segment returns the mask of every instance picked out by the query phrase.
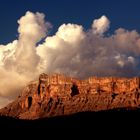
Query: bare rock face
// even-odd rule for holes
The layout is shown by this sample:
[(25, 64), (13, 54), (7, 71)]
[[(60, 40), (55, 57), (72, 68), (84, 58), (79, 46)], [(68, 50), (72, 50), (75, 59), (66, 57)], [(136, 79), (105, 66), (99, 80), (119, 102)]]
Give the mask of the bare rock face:
[(80, 112), (89, 111), (97, 111), (113, 109), (120, 108), (140, 108), (140, 78), (137, 77), (133, 78), (127, 78), (105, 77), (91, 77), (85, 80), (79, 80), (59, 74), (48, 75), (43, 73), (39, 76), (39, 80), (31, 83), (24, 88), (20, 96), (12, 103), (11, 103), (6, 107), (0, 110), (0, 115), (6, 116), (10, 116), (15, 118), (24, 119), (37, 119), (41, 118), (57, 116), (62, 115), (67, 115)]

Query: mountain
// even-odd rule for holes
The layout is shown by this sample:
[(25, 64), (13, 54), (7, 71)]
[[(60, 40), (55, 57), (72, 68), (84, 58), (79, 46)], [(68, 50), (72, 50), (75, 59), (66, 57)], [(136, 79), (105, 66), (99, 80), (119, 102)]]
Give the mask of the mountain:
[(48, 118), (59, 116), (66, 116), (81, 112), (96, 112), (110, 110), (118, 110), (123, 109), (127, 110), (138, 109), (140, 106), (140, 77), (129, 78), (109, 77), (91, 77), (87, 79), (83, 80), (79, 80), (75, 78), (65, 76), (61, 74), (56, 74), (48, 75), (44, 73), (39, 76), (39, 81), (30, 82), (23, 90), (22, 93), (18, 96), (16, 100), (4, 108), (0, 110), (0, 116), (6, 116), (18, 119), (31, 120), (39, 119)]

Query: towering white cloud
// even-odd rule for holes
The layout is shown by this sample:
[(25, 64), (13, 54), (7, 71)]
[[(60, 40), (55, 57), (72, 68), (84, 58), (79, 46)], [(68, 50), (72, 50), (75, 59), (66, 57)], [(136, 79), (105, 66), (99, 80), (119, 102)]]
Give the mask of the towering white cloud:
[(38, 42), (43, 38), (46, 36), (47, 28), (46, 24), (44, 20), (44, 14), (38, 13), (34, 14), (30, 12), (27, 12), (25, 16), (21, 17), (20, 21), (19, 19), (18, 21), (19, 25), (18, 32), (19, 30), (19, 35), (18, 46), (15, 53), (16, 61), (17, 68), (21, 70), (21, 67), (23, 71), (28, 71), (28, 70), (32, 72), (35, 71), (36, 68), (39, 62), (39, 57), (36, 53), (36, 49), (35, 47), (37, 42)]
[[(139, 69), (140, 67), (140, 63), (139, 59), (140, 55), (140, 34), (135, 30), (129, 31), (125, 29), (121, 28), (116, 30), (111, 36), (106, 37), (104, 33), (109, 29), (110, 23), (109, 19), (105, 16), (102, 17), (93, 21), (92, 28), (86, 31), (84, 29), (81, 25), (74, 24), (70, 23), (61, 25), (55, 35), (46, 37), (47, 32), (50, 28), (51, 24), (44, 22), (45, 15), (41, 13), (36, 13), (28, 12), (18, 20), (19, 27), (18, 30), (19, 34), (19, 38), (11, 43), (4, 45), (0, 45), (0, 80), (3, 82), (0, 82), (0, 107), (10, 102), (15, 96), (19, 94), (23, 86), (31, 80), (36, 79), (40, 73), (44, 72), (49, 73), (57, 72), (81, 78), (86, 78), (86, 77), (95, 75), (100, 76), (133, 76), (140, 75)], [(36, 44), (44, 38), (44, 42), (37, 45)]]
[(45, 37), (48, 29), (49, 28), (48, 23), (45, 23), (45, 15), (37, 12), (38, 13), (27, 12), (25, 15), (18, 20), (19, 28), (18, 27), (19, 36), (18, 40), (12, 42), (5, 46), (4, 45), (0, 45), (0, 74), (1, 72), (0, 78), (2, 82), (0, 82), (0, 90), (1, 88), (0, 94), (3, 98), (7, 97), (8, 98), (7, 102), (17, 95), (20, 91), (22, 87), (39, 74), (41, 72), (38, 70), (38, 66), (40, 61), (40, 56), (37, 55), (36, 50), (36, 45), (41, 39)]
[(100, 35), (101, 35), (108, 30), (110, 26), (110, 22), (108, 18), (105, 16), (100, 17), (102, 18), (96, 19), (94, 20), (92, 26), (93, 33)]

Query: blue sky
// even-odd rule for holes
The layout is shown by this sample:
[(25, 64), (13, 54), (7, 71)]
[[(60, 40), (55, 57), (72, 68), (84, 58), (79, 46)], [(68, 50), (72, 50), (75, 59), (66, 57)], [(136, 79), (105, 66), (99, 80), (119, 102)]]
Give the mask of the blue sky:
[(91, 26), (93, 19), (101, 17), (102, 15), (106, 15), (110, 20), (111, 22), (111, 26), (110, 31), (112, 32), (116, 29), (120, 27), (122, 27), (129, 30), (136, 29), (139, 33), (140, 31), (140, 15), (139, 17), (140, 10), (139, 5), (140, 7), (140, 1), (138, 0), (68, 0), (70, 1), (64, 0), (19, 0), (21, 1), (15, 0), (1, 0), (0, 3), (0, 44), (6, 44), (10, 42), (16, 38), (17, 34), (17, 30), (18, 26), (17, 21), (21, 16), (25, 15), (26, 10), (27, 11), (37, 12), (43, 12), (46, 16), (46, 20), (51, 22), (53, 25), (52, 35), (56, 31), (61, 24), (66, 23), (74, 23), (83, 25), (85, 28), (89, 28)]

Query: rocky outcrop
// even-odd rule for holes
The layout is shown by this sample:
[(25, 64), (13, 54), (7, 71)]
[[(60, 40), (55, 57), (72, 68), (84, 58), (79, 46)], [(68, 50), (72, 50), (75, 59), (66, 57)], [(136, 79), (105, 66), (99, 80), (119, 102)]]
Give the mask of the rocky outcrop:
[(0, 110), (0, 115), (8, 116), (21, 119), (34, 119), (50, 117), (62, 115), (67, 115), (80, 112), (91, 111), (97, 111), (114, 109), (119, 108), (140, 108), (140, 78), (137, 77), (133, 78), (128, 78), (106, 77), (91, 77), (85, 80), (79, 80), (59, 74), (48, 75), (46, 74), (41, 74), (38, 81), (32, 82), (24, 88), (21, 94), (14, 102), (10, 104), (6, 107)]

